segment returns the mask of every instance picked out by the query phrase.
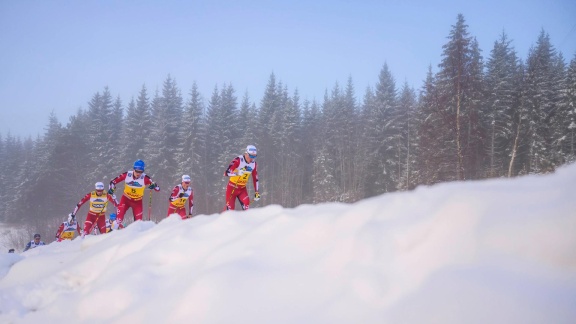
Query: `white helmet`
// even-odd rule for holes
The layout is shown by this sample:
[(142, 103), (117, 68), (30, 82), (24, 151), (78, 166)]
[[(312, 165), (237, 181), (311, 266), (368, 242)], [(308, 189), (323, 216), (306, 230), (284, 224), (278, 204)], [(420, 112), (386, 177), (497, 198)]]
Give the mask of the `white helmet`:
[(191, 182), (191, 177), (188, 175), (183, 175), (182, 178), (182, 182), (189, 183)]
[(255, 146), (253, 145), (248, 145), (245, 153), (247, 153), (253, 158), (255, 158), (257, 155), (257, 150)]
[(104, 184), (102, 182), (98, 182), (96, 183), (95, 184), (95, 189), (98, 190), (104, 190)]

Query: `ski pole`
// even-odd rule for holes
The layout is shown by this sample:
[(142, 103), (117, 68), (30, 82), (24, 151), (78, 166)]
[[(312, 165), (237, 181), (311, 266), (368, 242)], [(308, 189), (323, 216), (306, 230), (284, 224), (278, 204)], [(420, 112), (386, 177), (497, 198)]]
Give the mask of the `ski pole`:
[(150, 190), (149, 196), (148, 213), (148, 218), (150, 222), (151, 219), (151, 215), (152, 199), (152, 190)]

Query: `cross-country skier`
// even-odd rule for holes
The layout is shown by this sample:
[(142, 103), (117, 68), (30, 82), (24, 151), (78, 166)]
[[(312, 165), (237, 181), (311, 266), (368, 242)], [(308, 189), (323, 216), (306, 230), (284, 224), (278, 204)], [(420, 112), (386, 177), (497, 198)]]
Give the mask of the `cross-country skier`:
[(41, 238), (40, 234), (34, 234), (33, 239), (32, 241), (28, 242), (24, 250), (24, 252), (30, 249), (45, 245), (45, 243), (39, 239), (41, 239)]
[(86, 218), (83, 231), (82, 236), (88, 235), (91, 231), (95, 223), (98, 227), (100, 233), (105, 233), (105, 216), (108, 202), (111, 202), (118, 209), (118, 203), (113, 195), (104, 192), (104, 184), (98, 181), (95, 185), (95, 190), (88, 193), (79, 201), (71, 215), (75, 217), (76, 213), (83, 204), (90, 201), (89, 208)]
[(226, 198), (226, 205), (225, 210), (235, 210), (235, 200), (238, 199), (243, 210), (248, 210), (250, 202), (246, 186), (251, 174), (255, 192), (253, 200), (258, 201), (260, 198), (258, 183), (257, 164), (255, 160), (257, 156), (257, 148), (253, 145), (248, 145), (244, 154), (235, 157), (229, 165), (224, 174), (224, 175), (230, 178), (227, 186), (225, 200)]
[[(167, 215), (169, 216), (172, 214), (176, 213), (180, 215), (182, 219), (184, 219), (192, 217), (193, 207), (193, 191), (190, 185), (191, 179), (189, 175), (183, 175), (181, 184), (176, 185), (173, 189), (171, 194), (169, 198), (169, 205)], [(186, 202), (188, 206), (189, 213), (186, 216)]]
[(143, 203), (142, 201), (146, 187), (154, 190), (158, 192), (160, 188), (149, 176), (144, 173), (145, 167), (145, 163), (141, 160), (134, 161), (133, 170), (128, 171), (121, 174), (112, 180), (110, 182), (108, 194), (112, 194), (115, 190), (117, 184), (123, 181), (125, 182), (123, 194), (121, 198), (117, 214), (117, 221), (119, 225), (122, 224), (126, 211), (131, 207), (134, 217), (134, 221), (142, 220), (143, 212)]
[(106, 233), (110, 232), (114, 230), (121, 229), (123, 228), (122, 224), (118, 224), (117, 221), (117, 215), (114, 213), (113, 213), (109, 215), (109, 219), (106, 220)]
[(75, 236), (75, 234), (81, 235), (81, 229), (76, 220), (74, 214), (69, 214), (67, 220), (62, 223), (59, 228), (56, 234), (56, 239), (58, 243), (64, 240), (72, 240)]

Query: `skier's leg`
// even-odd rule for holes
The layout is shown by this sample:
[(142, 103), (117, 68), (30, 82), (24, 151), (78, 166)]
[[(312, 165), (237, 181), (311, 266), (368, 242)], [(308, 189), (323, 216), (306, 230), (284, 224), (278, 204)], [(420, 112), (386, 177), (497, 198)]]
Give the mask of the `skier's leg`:
[(235, 208), (235, 199), (237, 195), (237, 193), (235, 197), (234, 195), (238, 189), (233, 186), (229, 184), (230, 185), (227, 185), (225, 200), (226, 198), (226, 203), (225, 210), (234, 210)]
[(169, 203), (169, 205), (167, 213), (167, 217), (168, 217), (172, 214), (176, 212), (177, 207), (176, 207)]
[(96, 219), (96, 215), (90, 212), (89, 211), (86, 217), (86, 220), (84, 224), (84, 232), (83, 230), (84, 235), (88, 235), (91, 231), (93, 226), (93, 224)]
[(117, 218), (118, 223), (122, 223), (127, 210), (129, 206), (128, 206), (127, 202), (129, 201), (127, 197), (123, 195), (122, 196), (119, 205), (118, 209)]
[(103, 234), (107, 232), (106, 229), (106, 219), (105, 221), (106, 216), (105, 213), (102, 213), (98, 215), (97, 221), (97, 225), (101, 234)]
[(186, 219), (186, 212), (185, 207), (181, 208), (178, 208), (176, 211), (180, 216), (182, 219)]
[(238, 196), (238, 199), (243, 210), (245, 210), (249, 209), (249, 205), (250, 201), (246, 187), (245, 187), (241, 189), (240, 188), (240, 192)]
[(142, 200), (138, 200), (140, 201), (133, 201), (131, 202), (133, 214), (134, 214), (134, 221), (142, 220), (143, 214), (143, 204)]

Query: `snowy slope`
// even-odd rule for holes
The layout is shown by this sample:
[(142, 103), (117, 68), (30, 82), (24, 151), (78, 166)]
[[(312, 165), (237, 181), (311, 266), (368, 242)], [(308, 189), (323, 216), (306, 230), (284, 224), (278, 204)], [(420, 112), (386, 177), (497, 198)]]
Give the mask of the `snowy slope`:
[(305, 205), (292, 209), (275, 206), (196, 217), (185, 222), (174, 216), (159, 223), (138, 222), (121, 231), (41, 247), (19, 254), (0, 254), (0, 323), (54, 323), (72, 320), (77, 323), (436, 323), (576, 323), (576, 164), (545, 176), (528, 176), (515, 179), (442, 184), (405, 193), (388, 194), (352, 204)]

